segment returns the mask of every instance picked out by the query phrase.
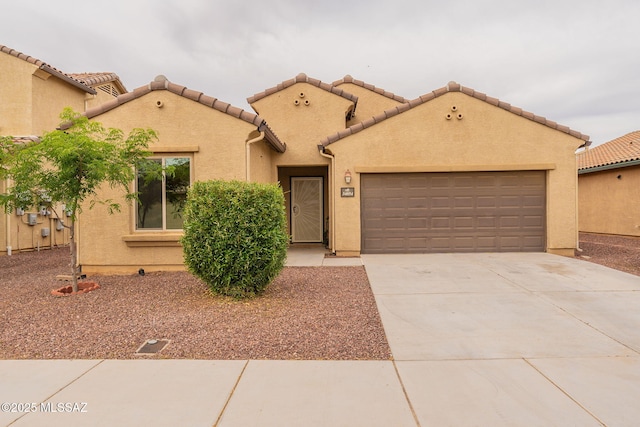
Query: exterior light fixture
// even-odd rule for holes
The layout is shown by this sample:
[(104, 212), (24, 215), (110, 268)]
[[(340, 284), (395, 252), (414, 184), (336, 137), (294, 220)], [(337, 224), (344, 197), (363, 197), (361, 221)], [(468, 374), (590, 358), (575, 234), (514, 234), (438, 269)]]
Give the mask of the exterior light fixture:
[(347, 169), (344, 175), (344, 179), (346, 184), (350, 184), (351, 182), (351, 172), (348, 170)]

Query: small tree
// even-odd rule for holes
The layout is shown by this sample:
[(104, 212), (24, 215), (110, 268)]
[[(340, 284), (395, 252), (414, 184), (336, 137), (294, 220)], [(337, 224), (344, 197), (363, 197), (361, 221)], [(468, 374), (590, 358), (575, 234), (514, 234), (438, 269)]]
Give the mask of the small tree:
[(0, 140), (0, 177), (8, 178), (8, 187), (0, 197), (0, 203), (7, 211), (32, 206), (45, 206), (70, 232), (70, 251), (73, 291), (78, 292), (78, 272), (75, 233), (76, 218), (87, 201), (92, 209), (96, 203), (106, 205), (110, 213), (120, 210), (120, 204), (110, 199), (100, 199), (97, 191), (104, 183), (113, 188), (120, 188), (127, 201), (135, 200), (136, 194), (130, 190), (135, 177), (135, 168), (151, 153), (147, 150), (150, 142), (158, 137), (152, 129), (134, 129), (126, 138), (121, 130), (111, 128), (106, 129), (99, 123), (90, 121), (84, 116), (66, 107), (59, 116), (64, 124), (60, 129), (44, 134), (41, 140), (23, 144), (6, 137)]

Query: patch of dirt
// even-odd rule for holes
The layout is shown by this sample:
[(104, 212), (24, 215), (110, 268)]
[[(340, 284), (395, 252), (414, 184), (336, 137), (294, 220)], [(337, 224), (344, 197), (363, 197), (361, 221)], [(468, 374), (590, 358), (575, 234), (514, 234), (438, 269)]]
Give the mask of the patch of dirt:
[(622, 236), (588, 233), (580, 233), (580, 247), (583, 252), (578, 252), (576, 257), (582, 259), (622, 271), (640, 276), (640, 237)]
[(391, 360), (391, 354), (364, 267), (287, 267), (259, 298), (241, 301), (211, 295), (203, 283), (186, 272), (120, 276), (92, 276), (87, 278), (100, 284), (100, 288), (88, 293), (61, 298), (52, 296), (50, 291), (66, 284), (55, 279), (57, 275), (68, 274), (68, 247), (21, 254), (0, 257), (0, 291), (4, 297), (0, 300), (0, 359), (91, 359), (98, 358), (121, 359), (140, 358), (134, 354), (147, 339), (170, 340), (169, 345), (152, 358), (224, 359), (315, 359), (348, 360), (362, 359)]

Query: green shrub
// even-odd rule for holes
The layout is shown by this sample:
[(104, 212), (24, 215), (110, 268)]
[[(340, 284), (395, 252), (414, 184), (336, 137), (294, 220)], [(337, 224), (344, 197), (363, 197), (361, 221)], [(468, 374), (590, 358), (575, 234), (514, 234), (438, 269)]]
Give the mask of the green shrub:
[(184, 234), (182, 241), (185, 262), (189, 271), (205, 282), (214, 293), (240, 298), (255, 296), (261, 293), (283, 268), (286, 257), (287, 241), (283, 191), (278, 185), (250, 183), (235, 181), (218, 181), (197, 182), (189, 189), (184, 214)]

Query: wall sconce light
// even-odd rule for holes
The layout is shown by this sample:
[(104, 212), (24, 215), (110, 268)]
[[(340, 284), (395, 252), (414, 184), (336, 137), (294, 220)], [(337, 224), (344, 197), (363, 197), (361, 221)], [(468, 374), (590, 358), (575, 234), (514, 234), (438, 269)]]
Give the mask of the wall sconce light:
[(347, 169), (344, 175), (344, 179), (346, 184), (350, 184), (351, 182), (351, 172), (348, 170)]

